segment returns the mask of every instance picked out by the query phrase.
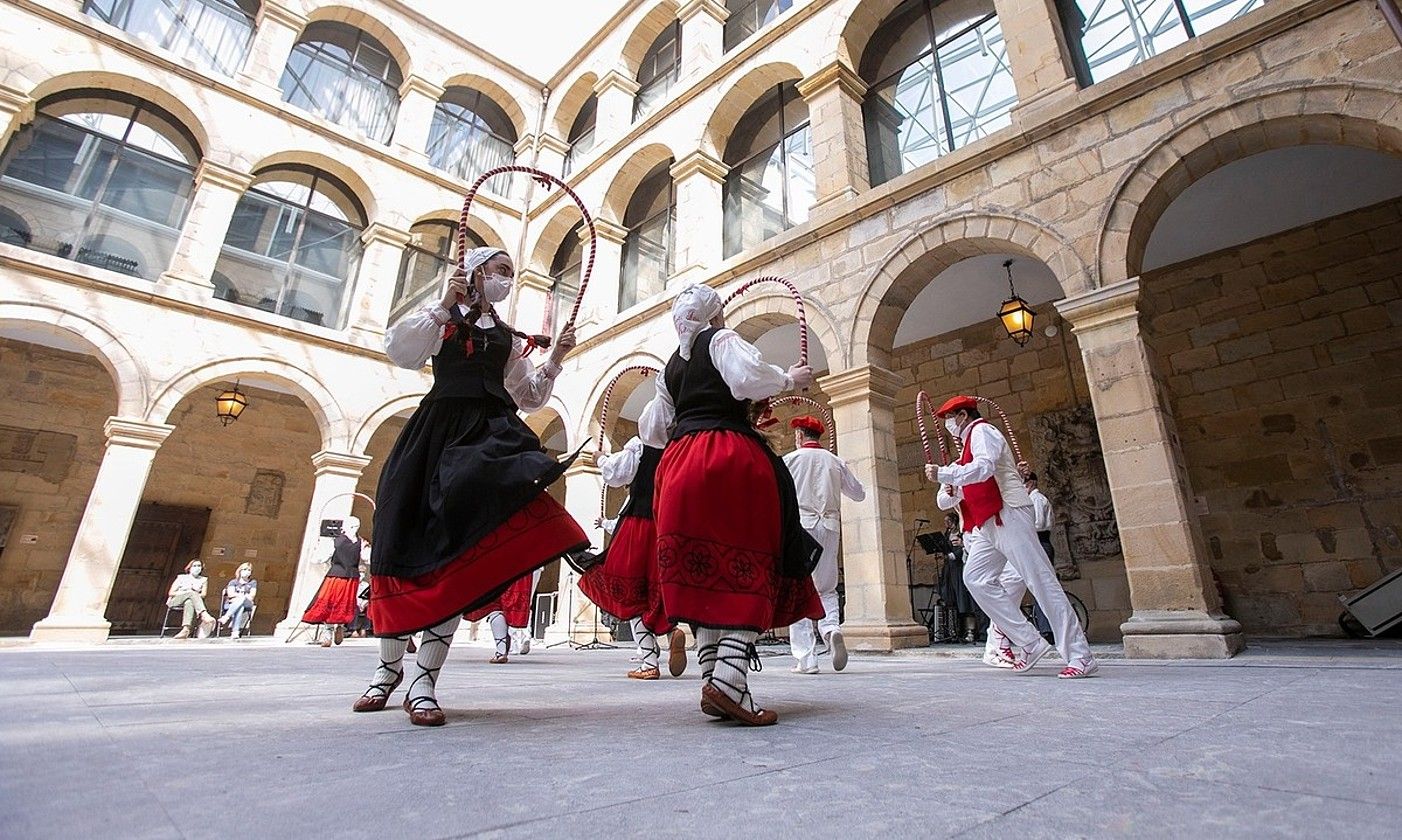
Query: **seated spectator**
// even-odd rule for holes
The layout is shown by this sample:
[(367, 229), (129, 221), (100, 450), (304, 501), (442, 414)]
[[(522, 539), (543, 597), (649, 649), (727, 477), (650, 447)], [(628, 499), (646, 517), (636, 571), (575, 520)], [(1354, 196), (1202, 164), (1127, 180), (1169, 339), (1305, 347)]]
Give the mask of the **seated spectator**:
[(205, 638), (209, 636), (216, 624), (216, 620), (206, 608), (204, 601), (207, 591), (208, 580), (203, 574), (203, 562), (196, 559), (190, 561), (185, 568), (185, 573), (178, 576), (169, 590), (167, 604), (169, 608), (183, 608), (183, 616), (181, 630), (172, 638), (179, 639), (189, 638), (195, 617), (199, 616), (200, 622), (198, 637)]
[(252, 616), (257, 590), (257, 582), (253, 577), (253, 570), (250, 563), (245, 562), (237, 568), (235, 578), (230, 580), (224, 589), (224, 610), (219, 620), (222, 625), (230, 627), (230, 639), (238, 639)]

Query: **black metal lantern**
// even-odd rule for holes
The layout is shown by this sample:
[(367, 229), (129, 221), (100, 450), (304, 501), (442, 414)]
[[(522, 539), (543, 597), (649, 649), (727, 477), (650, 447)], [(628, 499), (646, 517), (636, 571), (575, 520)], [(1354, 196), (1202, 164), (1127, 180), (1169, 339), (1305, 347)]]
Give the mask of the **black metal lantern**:
[(225, 427), (239, 417), (248, 404), (247, 396), (240, 391), (237, 384), (231, 389), (226, 389), (215, 398), (217, 415)]
[(1034, 310), (1015, 292), (1011, 272), (1012, 258), (1003, 263), (1009, 280), (1010, 297), (1001, 304), (998, 316), (1009, 336), (1021, 346), (1025, 346), (1033, 333)]

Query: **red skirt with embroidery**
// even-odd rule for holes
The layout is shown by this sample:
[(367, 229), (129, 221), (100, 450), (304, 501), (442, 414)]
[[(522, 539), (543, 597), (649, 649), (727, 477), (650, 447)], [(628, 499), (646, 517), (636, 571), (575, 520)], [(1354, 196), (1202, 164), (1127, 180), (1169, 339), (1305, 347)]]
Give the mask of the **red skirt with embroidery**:
[(501, 611), (510, 627), (524, 628), (529, 626), (531, 611), (531, 603), (534, 586), (535, 574), (532, 572), (516, 580), (498, 598), (487, 604), (463, 615), (469, 621), (479, 621), (496, 611)]
[(519, 626), (527, 626), (529, 615), (529, 591), (533, 571), (551, 559), (587, 544), (587, 536), (565, 509), (544, 491), (489, 534), (446, 565), (413, 579), (373, 574), (369, 615), (378, 636), (404, 635), (432, 627), (457, 614), (472, 613), (506, 599), (507, 589), (514, 583), (525, 582), (525, 618)]
[(820, 618), (825, 614), (810, 575), (791, 577), (781, 574), (782, 528), (778, 485), (774, 465), (757, 440), (739, 432), (721, 430), (692, 433), (669, 444), (657, 470), (654, 512), (657, 534), (658, 571), (663, 608), (671, 623), (690, 623), (709, 628), (762, 631), (808, 618)]
[(348, 624), (355, 620), (357, 613), (356, 597), (360, 582), (358, 578), (328, 577), (324, 578), (311, 604), (304, 613), (302, 621), (309, 624)]
[(663, 609), (657, 560), (657, 541), (655, 525), (652, 519), (638, 516), (623, 516), (605, 552), (603, 563), (588, 570), (579, 580), (580, 589), (592, 602), (611, 615), (624, 620), (641, 618), (650, 631), (660, 635), (671, 631), (674, 626)]

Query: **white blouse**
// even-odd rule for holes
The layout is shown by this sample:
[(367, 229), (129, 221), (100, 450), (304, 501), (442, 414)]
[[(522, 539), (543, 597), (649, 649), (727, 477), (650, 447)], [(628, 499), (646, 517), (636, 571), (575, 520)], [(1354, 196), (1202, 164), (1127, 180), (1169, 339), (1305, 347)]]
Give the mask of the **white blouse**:
[(628, 441), (623, 449), (616, 453), (598, 456), (597, 462), (603, 481), (607, 487), (621, 487), (630, 484), (638, 473), (643, 445), (640, 439), (635, 436)]
[[(448, 311), (437, 304), (409, 314), (388, 329), (385, 336), (385, 353), (397, 367), (415, 370), (422, 368), (441, 348), (443, 327), (451, 320)], [(526, 346), (523, 340), (513, 337), (513, 347), (504, 370), (504, 385), (520, 410), (528, 413), (544, 408), (552, 393), (554, 381), (561, 371), (560, 366), (550, 361), (538, 368), (527, 358), (521, 356)], [(495, 326), (491, 316), (483, 314), (475, 323), (483, 329)], [(459, 304), (460, 313), (466, 314), (466, 307)]]

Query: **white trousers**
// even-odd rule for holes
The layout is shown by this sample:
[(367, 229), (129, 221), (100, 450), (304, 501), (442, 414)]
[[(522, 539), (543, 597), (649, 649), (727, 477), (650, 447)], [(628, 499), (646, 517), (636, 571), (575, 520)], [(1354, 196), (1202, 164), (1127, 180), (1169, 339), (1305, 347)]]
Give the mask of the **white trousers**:
[[(1027, 590), (1026, 584), (1009, 563), (999, 578), (999, 583), (1014, 601), (1020, 605)], [(985, 655), (996, 654), (999, 649), (1005, 647), (1011, 647), (1011, 643), (1007, 636), (999, 629), (996, 623), (990, 623), (986, 638)]]
[(990, 619), (1017, 647), (1026, 648), (1041, 641), (1041, 636), (1021, 612), (1022, 591), (1004, 586), (1003, 574), (1009, 566), (1019, 575), (1047, 617), (1063, 659), (1068, 663), (1092, 658), (1088, 642), (1035, 532), (1032, 506), (1006, 508), (1001, 512), (1002, 526), (993, 518), (967, 535), (964, 580), (972, 595)]
[[(840, 532), (820, 525), (812, 529), (804, 529), (823, 547), (819, 561), (812, 574), (813, 581), (822, 602), (825, 614), (818, 622), (818, 632), (825, 639), (833, 632), (839, 629), (839, 603), (836, 589), (838, 581), (838, 561), (837, 554)], [(816, 641), (810, 620), (806, 619), (789, 626), (789, 634), (792, 654), (803, 669), (817, 668)]]

